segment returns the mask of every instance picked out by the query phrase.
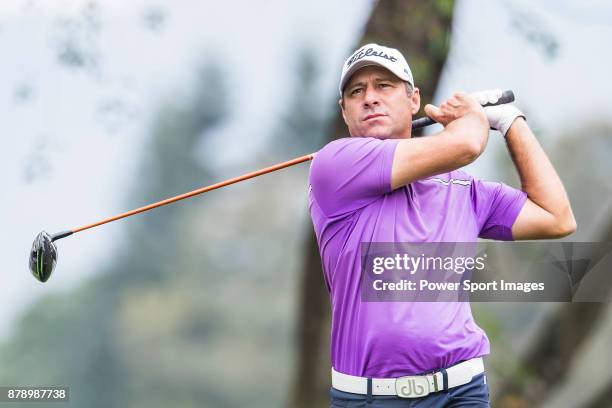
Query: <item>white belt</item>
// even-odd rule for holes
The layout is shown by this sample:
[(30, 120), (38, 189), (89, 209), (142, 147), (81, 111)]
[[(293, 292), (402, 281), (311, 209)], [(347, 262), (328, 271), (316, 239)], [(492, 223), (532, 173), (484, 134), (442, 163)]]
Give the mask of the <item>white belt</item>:
[[(428, 395), (429, 393), (444, 390), (469, 383), (474, 376), (484, 372), (484, 364), (481, 357), (477, 357), (460, 363), (443, 370), (430, 374), (418, 376), (406, 376), (395, 378), (371, 378), (371, 395), (393, 395), (405, 398), (419, 398)], [(335, 371), (332, 366), (332, 386), (336, 389), (345, 392), (368, 395), (368, 378), (349, 375)], [(446, 385), (444, 379), (444, 371), (446, 371)]]

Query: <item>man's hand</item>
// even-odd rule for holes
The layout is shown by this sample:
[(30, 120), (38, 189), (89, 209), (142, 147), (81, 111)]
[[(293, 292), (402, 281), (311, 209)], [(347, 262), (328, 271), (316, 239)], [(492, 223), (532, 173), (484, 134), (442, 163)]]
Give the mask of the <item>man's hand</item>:
[(431, 118), (437, 122), (443, 124), (445, 128), (445, 132), (460, 138), (468, 140), (473, 144), (473, 150), (478, 157), (484, 150), (488, 141), (489, 125), (484, 109), (473, 96), (467, 94), (462, 92), (457, 92), (446, 101), (442, 103), (439, 108), (433, 105), (429, 104), (425, 106), (425, 113)]
[[(488, 106), (484, 108), (489, 124), (491, 128), (499, 131), (505, 137), (509, 129), (515, 120), (519, 117), (527, 118), (516, 106), (509, 104), (501, 104), (503, 105), (492, 106)], [(471, 94), (481, 106), (489, 103), (496, 103), (502, 93), (501, 90), (490, 90), (473, 93)]]
[(441, 104), (439, 108), (433, 105), (429, 104), (425, 106), (424, 110), (427, 116), (446, 127), (450, 122), (470, 114), (484, 118), (485, 113), (482, 107), (474, 97), (462, 92), (457, 92), (446, 101)]
[(444, 129), (434, 137), (404, 139), (399, 142), (395, 151), (393, 163), (391, 184), (393, 189), (430, 176), (458, 169), (474, 161), (481, 154), (485, 147), (488, 139), (489, 127), (485, 112), (475, 99), (464, 93), (456, 93), (447, 101), (441, 104), (439, 108), (432, 105), (427, 105), (424, 110), (431, 118), (445, 125)]

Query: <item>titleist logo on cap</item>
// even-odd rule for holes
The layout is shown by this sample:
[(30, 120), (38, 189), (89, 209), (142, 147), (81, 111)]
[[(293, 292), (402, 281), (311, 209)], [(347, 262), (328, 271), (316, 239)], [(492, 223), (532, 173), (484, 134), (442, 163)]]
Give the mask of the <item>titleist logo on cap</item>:
[(357, 61), (367, 56), (375, 56), (379, 57), (384, 58), (392, 62), (396, 62), (397, 60), (396, 58), (387, 54), (382, 51), (376, 51), (372, 48), (368, 48), (367, 50), (360, 50), (354, 54), (347, 62), (346, 66), (347, 68)]

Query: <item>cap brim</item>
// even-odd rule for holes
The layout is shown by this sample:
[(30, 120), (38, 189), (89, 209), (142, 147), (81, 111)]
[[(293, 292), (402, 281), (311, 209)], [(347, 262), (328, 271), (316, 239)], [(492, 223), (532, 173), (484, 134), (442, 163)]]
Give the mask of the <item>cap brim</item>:
[(379, 66), (386, 69), (402, 80), (409, 83), (413, 85), (411, 80), (409, 76), (402, 71), (398, 69), (393, 69), (383, 64), (376, 60), (369, 59), (366, 57), (356, 63), (345, 73), (339, 86), (340, 95), (342, 96), (344, 88), (349, 81), (353, 74), (360, 69), (369, 66)]

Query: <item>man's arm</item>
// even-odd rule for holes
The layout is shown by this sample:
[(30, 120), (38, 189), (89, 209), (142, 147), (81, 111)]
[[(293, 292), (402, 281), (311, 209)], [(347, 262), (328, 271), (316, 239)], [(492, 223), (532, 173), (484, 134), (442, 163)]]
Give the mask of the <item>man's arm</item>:
[(426, 114), (437, 122), (442, 124), (446, 127), (438, 134), (428, 138), (411, 138), (400, 141), (395, 150), (392, 169), (392, 189), (397, 188), (423, 178), (461, 168), (475, 160), (483, 151), (487, 143), (489, 125), (483, 109), (472, 97), (463, 93), (456, 93), (448, 101), (441, 104), (439, 108), (429, 104), (425, 108)]
[(512, 227), (513, 239), (517, 240), (559, 238), (570, 234), (576, 230), (576, 223), (567, 194), (561, 181), (549, 159), (523, 118), (519, 117), (513, 122), (506, 135), (506, 140), (512, 159), (520, 177), (522, 190), (527, 193), (528, 198)]

